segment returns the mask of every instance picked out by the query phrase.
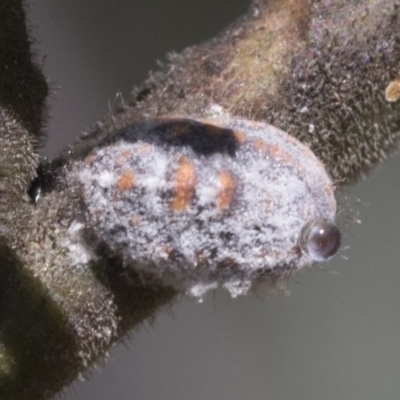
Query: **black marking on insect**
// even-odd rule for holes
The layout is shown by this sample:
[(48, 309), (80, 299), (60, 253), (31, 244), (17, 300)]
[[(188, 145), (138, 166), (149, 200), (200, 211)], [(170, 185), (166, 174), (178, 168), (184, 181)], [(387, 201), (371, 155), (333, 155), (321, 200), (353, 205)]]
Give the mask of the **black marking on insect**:
[(238, 137), (232, 129), (219, 127), (212, 124), (188, 119), (178, 119), (162, 118), (164, 119), (150, 120), (138, 125), (129, 126), (121, 130), (106, 140), (103, 144), (109, 145), (114, 142), (122, 140), (129, 142), (141, 141), (166, 147), (189, 147), (196, 153), (200, 155), (211, 155), (217, 153), (227, 154), (233, 157), (238, 147), (239, 143)]

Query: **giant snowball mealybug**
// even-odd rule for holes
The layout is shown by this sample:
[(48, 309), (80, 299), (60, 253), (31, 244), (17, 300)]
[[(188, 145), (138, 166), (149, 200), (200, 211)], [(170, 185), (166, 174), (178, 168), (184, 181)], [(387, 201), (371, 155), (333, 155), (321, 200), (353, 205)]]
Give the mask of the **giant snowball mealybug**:
[(218, 120), (196, 120), (173, 117), (165, 117), (145, 121), (122, 129), (106, 140), (87, 157), (79, 174), (89, 224), (98, 238), (123, 257), (127, 265), (176, 288), (198, 296), (215, 287), (224, 286), (235, 296), (246, 292), (255, 283), (299, 269), (306, 265), (332, 257), (340, 245), (340, 233), (334, 224), (336, 209), (333, 186), (323, 166), (310, 149), (289, 135), (268, 124), (233, 118)]

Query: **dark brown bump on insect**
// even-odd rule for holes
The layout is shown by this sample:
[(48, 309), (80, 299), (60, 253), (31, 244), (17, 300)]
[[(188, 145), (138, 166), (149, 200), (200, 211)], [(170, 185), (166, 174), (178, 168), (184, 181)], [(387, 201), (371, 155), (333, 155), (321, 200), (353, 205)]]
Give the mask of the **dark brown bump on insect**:
[(172, 200), (171, 207), (172, 211), (185, 211), (189, 205), (191, 200), (194, 193), (196, 177), (195, 170), (193, 164), (189, 162), (186, 158), (182, 158), (179, 163), (175, 176), (175, 181), (174, 196)]
[(167, 245), (163, 247), (163, 251), (165, 255), (169, 261), (178, 261), (184, 259), (184, 258), (181, 252), (177, 249)]
[(210, 261), (208, 256), (205, 254), (204, 250), (195, 250), (194, 252), (194, 256), (196, 261), (196, 265), (199, 266), (204, 266), (208, 265)]
[(238, 265), (237, 264), (234, 259), (228, 257), (219, 262), (217, 268), (220, 269), (228, 269), (232, 271), (236, 271), (235, 270), (239, 271)]
[(160, 246), (160, 254), (162, 254), (164, 255), (166, 259), (171, 260), (169, 261), (173, 260), (174, 252), (174, 248), (169, 245), (165, 244)]
[(134, 174), (133, 171), (129, 170), (125, 170), (120, 176), (117, 183), (117, 187), (119, 191), (123, 192), (130, 189), (134, 186), (135, 182)]
[(219, 211), (222, 211), (226, 209), (231, 205), (234, 193), (235, 188), (235, 184), (233, 179), (230, 173), (223, 171), (218, 174), (218, 184), (219, 188), (218, 192), (217, 197), (218, 202), (217, 203)]

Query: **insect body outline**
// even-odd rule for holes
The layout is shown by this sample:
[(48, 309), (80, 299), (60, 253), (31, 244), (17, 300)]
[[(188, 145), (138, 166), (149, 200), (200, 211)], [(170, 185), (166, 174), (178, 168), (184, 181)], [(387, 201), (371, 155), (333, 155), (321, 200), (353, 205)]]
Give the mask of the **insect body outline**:
[(175, 117), (153, 119), (122, 129), (106, 140), (86, 158), (84, 171), (80, 175), (89, 221), (96, 233), (114, 251), (122, 254), (128, 265), (151, 274), (174, 286), (196, 296), (219, 285), (226, 287), (233, 296), (246, 292), (255, 281), (267, 279), (269, 275), (299, 269), (315, 260), (321, 261), (334, 255), (340, 244), (340, 232), (333, 223), (336, 211), (333, 185), (322, 164), (308, 148), (289, 135), (267, 124), (233, 118), (221, 121), (211, 120), (196, 120)]

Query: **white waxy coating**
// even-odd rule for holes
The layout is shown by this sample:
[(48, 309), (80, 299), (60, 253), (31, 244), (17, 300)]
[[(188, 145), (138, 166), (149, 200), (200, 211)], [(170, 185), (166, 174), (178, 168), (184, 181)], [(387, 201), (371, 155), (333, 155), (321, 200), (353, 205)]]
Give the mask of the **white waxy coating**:
[(225, 119), (221, 121), (200, 121), (164, 118), (145, 122), (122, 130), (88, 156), (79, 175), (90, 222), (96, 235), (114, 251), (122, 255), (128, 265), (150, 273), (165, 283), (200, 297), (208, 290), (223, 285), (235, 296), (245, 293), (254, 283), (295, 270), (312, 263), (312, 259), (299, 248), (299, 237), (303, 226), (312, 219), (321, 218), (333, 221), (336, 210), (332, 184), (321, 163), (308, 148), (292, 137), (270, 125), (237, 119)]

